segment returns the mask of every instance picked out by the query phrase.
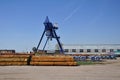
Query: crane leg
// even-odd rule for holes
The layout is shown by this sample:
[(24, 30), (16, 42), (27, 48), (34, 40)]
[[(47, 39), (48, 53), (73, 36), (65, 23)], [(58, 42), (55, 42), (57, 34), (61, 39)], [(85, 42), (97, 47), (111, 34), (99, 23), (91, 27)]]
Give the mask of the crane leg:
[(54, 30), (55, 37), (57, 41), (60, 48), (60, 53), (63, 54), (64, 54), (64, 51), (61, 44), (57, 35), (55, 31)]
[(37, 49), (36, 47), (37, 50), (37, 52), (42, 40), (45, 33), (45, 29), (42, 35), (38, 44)]
[(43, 52), (49, 39), (48, 37), (43, 48)]

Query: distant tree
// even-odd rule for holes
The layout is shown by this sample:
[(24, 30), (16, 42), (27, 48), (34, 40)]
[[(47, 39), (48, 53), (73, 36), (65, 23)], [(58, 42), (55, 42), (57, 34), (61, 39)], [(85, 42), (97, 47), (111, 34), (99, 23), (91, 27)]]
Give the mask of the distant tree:
[(33, 52), (37, 52), (37, 48), (35, 47), (32, 48)]

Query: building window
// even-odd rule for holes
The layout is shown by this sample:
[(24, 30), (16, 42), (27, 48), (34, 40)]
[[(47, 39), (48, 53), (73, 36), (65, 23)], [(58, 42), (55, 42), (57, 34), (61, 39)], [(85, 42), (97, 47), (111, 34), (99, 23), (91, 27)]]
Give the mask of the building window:
[(120, 49), (117, 49), (118, 52), (120, 52)]
[(110, 49), (110, 52), (114, 52), (114, 49)]
[(83, 52), (83, 49), (80, 49), (80, 52)]
[(91, 49), (87, 49), (87, 52), (91, 52)]
[(98, 49), (95, 49), (95, 52), (98, 52)]
[(72, 49), (72, 52), (76, 52), (76, 49)]
[(66, 52), (68, 52), (68, 49), (63, 50)]
[(102, 52), (106, 52), (106, 49), (102, 49)]

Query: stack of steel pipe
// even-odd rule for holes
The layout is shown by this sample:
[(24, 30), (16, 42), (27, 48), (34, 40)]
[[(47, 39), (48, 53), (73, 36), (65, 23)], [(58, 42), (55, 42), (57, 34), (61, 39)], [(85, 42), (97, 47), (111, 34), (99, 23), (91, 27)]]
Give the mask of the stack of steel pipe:
[(23, 65), (27, 65), (28, 62), (27, 61), (29, 57), (29, 55), (0, 55), (0, 66), (12, 66), (13, 65), (18, 66)]
[(50, 56), (46, 55), (48, 56), (43, 55), (45, 56), (32, 56), (31, 60), (30, 65), (43, 66), (76, 66), (77, 64), (77, 62), (75, 62), (72, 56), (62, 56), (64, 55), (60, 56), (61, 55), (53, 56), (48, 55)]

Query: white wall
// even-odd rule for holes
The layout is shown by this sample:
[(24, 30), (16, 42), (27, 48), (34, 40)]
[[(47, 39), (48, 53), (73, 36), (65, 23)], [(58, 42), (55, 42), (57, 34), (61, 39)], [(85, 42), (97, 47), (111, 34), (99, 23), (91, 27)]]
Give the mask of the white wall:
[[(78, 54), (82, 52), (79, 52), (80, 49), (84, 49), (84, 52), (82, 53), (96, 53), (96, 52), (93, 51), (96, 49), (98, 49), (100, 51), (98, 52), (97, 53), (103, 53), (102, 50), (102, 49), (106, 49), (106, 53), (111, 51), (110, 50), (110, 49), (114, 49), (115, 52), (117, 49), (120, 49), (120, 44), (88, 44), (74, 45), (68, 44), (64, 44), (63, 47), (65, 49), (69, 49), (69, 52), (66, 52), (66, 54), (69, 53), (73, 54), (78, 53)], [(76, 49), (76, 52), (72, 52), (72, 49)], [(91, 52), (87, 52), (87, 49), (91, 49)]]

